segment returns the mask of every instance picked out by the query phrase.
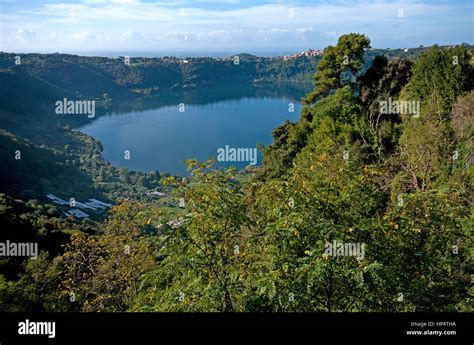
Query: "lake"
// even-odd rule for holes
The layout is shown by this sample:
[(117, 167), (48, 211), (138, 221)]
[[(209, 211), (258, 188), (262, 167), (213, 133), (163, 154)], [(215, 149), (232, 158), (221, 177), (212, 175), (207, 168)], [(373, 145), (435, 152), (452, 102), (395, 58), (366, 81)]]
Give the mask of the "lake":
[[(78, 128), (82, 132), (87, 134), (101, 141), (104, 147), (103, 156), (116, 167), (125, 167), (133, 170), (145, 172), (157, 170), (161, 173), (168, 173), (178, 175), (187, 175), (184, 160), (193, 158), (203, 161), (209, 158), (218, 159), (218, 149), (233, 148), (249, 149), (255, 152), (258, 144), (266, 145), (272, 142), (272, 130), (287, 120), (294, 121), (298, 120), (301, 107), (299, 99), (304, 95), (304, 90), (273, 89), (269, 92), (249, 92), (248, 87), (245, 93), (233, 93), (224, 97), (222, 91), (202, 90), (197, 93), (166, 98), (167, 102), (158, 102), (155, 106), (151, 103), (145, 106), (129, 104), (124, 108), (109, 112)], [(248, 165), (249, 161), (236, 161), (230, 156), (232, 162), (220, 163), (224, 166), (233, 165), (240, 169)], [(262, 157), (258, 152), (257, 165), (261, 164)], [(130, 151), (129, 157), (125, 157), (125, 151)], [(138, 110), (129, 110), (130, 107)]]

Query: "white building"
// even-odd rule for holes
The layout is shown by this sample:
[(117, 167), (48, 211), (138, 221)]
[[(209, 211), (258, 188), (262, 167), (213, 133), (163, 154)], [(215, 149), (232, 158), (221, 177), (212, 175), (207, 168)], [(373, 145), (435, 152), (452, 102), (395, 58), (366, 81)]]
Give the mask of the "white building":
[(164, 196), (166, 196), (166, 194), (158, 191), (155, 191), (147, 193), (149, 195)]
[(83, 218), (88, 217), (90, 216), (86, 213), (80, 210), (76, 209), (72, 209), (64, 213), (68, 216), (73, 216), (77, 218)]
[(97, 204), (94, 202), (93, 202), (87, 201), (89, 202), (84, 202), (84, 204), (95, 209), (97, 209), (104, 210), (105, 208), (105, 207), (99, 204)]
[(75, 202), (75, 206), (82, 209), (85, 209), (98, 210), (94, 207), (92, 207), (83, 203), (76, 201)]
[(61, 205), (65, 205), (69, 204), (68, 202), (52, 194), (48, 194), (46, 195), (51, 201), (52, 199), (53, 203), (59, 204)]
[(87, 199), (91, 202), (97, 205), (100, 205), (104, 207), (111, 207), (112, 205), (113, 204), (103, 202), (99, 200), (91, 198), (89, 199)]

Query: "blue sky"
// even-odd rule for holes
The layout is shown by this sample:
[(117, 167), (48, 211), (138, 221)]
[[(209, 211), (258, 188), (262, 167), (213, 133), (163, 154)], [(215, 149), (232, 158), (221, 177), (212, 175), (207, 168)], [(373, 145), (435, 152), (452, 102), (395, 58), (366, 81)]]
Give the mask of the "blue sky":
[(1, 51), (15, 52), (148, 51), (221, 51), (247, 52), (268, 51), (295, 51), (311, 48), (321, 48), (335, 43), (340, 35), (349, 32), (364, 33), (370, 37), (373, 47), (382, 48), (415, 47), (419, 45), (473, 43), (474, 33), (474, 0), (433, 1), (423, 0), (391, 1), (360, 1), (356, 0), (338, 1), (284, 1), (216, 0), (155, 0), (50, 0), (20, 1), (0, 0)]

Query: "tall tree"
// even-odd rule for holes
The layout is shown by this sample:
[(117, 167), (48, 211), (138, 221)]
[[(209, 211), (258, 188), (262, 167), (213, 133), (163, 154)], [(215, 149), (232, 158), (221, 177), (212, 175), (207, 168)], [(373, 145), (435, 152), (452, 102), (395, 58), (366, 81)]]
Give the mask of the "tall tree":
[(348, 83), (352, 82), (356, 75), (363, 65), (363, 58), (364, 50), (370, 46), (370, 41), (368, 37), (361, 34), (352, 33), (343, 35), (339, 38), (336, 46), (330, 46), (325, 49), (323, 56), (317, 67), (315, 76), (314, 91), (307, 95), (303, 102), (306, 104), (311, 104), (320, 98), (325, 96), (335, 89), (339, 88)]

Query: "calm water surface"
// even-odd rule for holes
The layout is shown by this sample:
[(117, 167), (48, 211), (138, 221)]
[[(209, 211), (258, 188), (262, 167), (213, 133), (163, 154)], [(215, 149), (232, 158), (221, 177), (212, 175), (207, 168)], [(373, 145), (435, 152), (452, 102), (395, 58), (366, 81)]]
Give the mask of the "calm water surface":
[[(179, 103), (145, 110), (124, 112), (117, 114), (107, 114), (99, 117), (85, 126), (80, 126), (79, 130), (101, 141), (104, 148), (103, 156), (115, 166), (146, 172), (154, 170), (179, 175), (186, 175), (185, 159), (195, 158), (202, 162), (210, 157), (217, 158), (217, 150), (226, 146), (238, 148), (256, 148), (259, 143), (265, 145), (271, 143), (273, 129), (288, 120), (295, 121), (299, 118), (300, 106), (297, 96), (274, 96), (268, 97), (244, 97), (239, 99), (221, 100), (204, 104), (185, 105), (185, 112), (180, 112)], [(246, 166), (248, 162), (228, 163), (240, 168)], [(123, 155), (125, 150), (130, 151), (130, 159), (126, 160)], [(294, 103), (294, 112), (289, 112), (289, 103)], [(257, 165), (261, 163), (261, 156), (259, 152)]]

